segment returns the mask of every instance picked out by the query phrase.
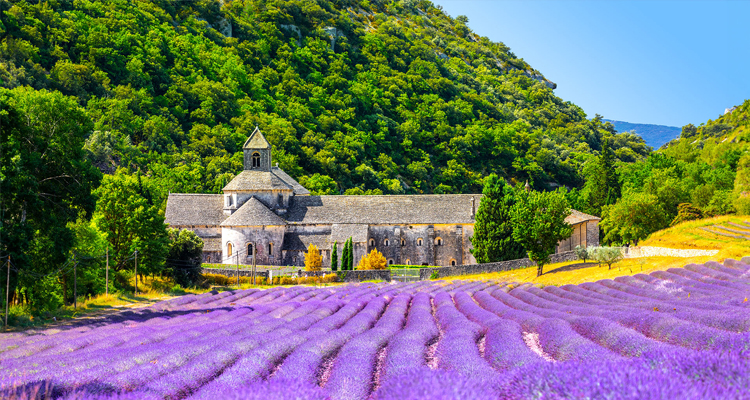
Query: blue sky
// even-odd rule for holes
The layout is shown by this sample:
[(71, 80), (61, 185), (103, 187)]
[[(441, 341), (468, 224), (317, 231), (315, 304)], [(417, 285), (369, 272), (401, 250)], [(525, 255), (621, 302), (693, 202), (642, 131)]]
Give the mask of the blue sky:
[(740, 104), (750, 96), (750, 1), (656, 1), (478, 0), (433, 0), (451, 16), (466, 15), (469, 19), (469, 26), (475, 33), (506, 44), (513, 52), (558, 85), (556, 95), (582, 107), (590, 118), (597, 114), (613, 120), (676, 126), (692, 123), (697, 125), (722, 114), (725, 108)]

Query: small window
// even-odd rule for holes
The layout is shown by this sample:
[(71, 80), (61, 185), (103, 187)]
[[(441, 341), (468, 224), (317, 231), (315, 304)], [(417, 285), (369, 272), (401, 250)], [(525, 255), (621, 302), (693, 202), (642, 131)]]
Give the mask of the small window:
[(444, 245), (443, 244), (443, 239), (439, 237), (435, 239), (435, 245), (440, 246)]
[(418, 238), (417, 241), (417, 246), (420, 246), (420, 248), (423, 244), (423, 240), (422, 238)]
[(405, 262), (405, 265), (411, 265), (410, 260), (411, 259), (407, 259)]
[(451, 260), (451, 266), (455, 267), (456, 265), (456, 260)]
[(227, 256), (230, 257), (232, 256), (233, 252), (232, 244), (231, 243), (227, 243)]
[(271, 255), (273, 254), (273, 243), (269, 243), (268, 246), (268, 254)]
[(393, 259), (389, 259), (388, 261), (388, 265), (392, 265), (394, 264), (394, 260)]
[(261, 158), (259, 153), (256, 152), (252, 154), (252, 167), (255, 168), (259, 168), (261, 163)]
[(254, 248), (252, 243), (248, 243), (250, 244), (247, 244), (247, 257), (252, 257), (254, 253)]
[(400, 243), (400, 244), (402, 247), (406, 245), (406, 243), (405, 239), (401, 238)]
[(386, 238), (384, 241), (384, 244), (386, 247), (389, 246), (389, 239)]
[(374, 247), (375, 245), (375, 240), (371, 238), (369, 241), (369, 245), (370, 247)]

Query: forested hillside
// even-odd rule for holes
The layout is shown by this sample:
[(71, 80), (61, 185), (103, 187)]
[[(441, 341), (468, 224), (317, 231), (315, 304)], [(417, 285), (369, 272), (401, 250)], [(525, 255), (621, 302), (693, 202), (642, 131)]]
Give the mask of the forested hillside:
[(750, 99), (746, 101), (731, 112), (697, 126), (690, 124), (683, 127), (680, 137), (668, 143), (661, 149), (639, 162), (621, 165), (618, 171), (622, 189), (622, 197), (617, 203), (604, 209), (602, 226), (608, 233), (607, 239), (616, 242), (631, 242), (643, 239), (651, 233), (682, 221), (704, 217), (737, 213), (744, 215), (750, 215), (750, 129)]
[(679, 127), (650, 124), (646, 124), (634, 123), (604, 119), (605, 122), (609, 122), (613, 124), (617, 132), (624, 132), (633, 131), (644, 139), (645, 143), (655, 149), (658, 149), (663, 145), (679, 136), (681, 131)]
[(582, 109), (553, 95), (553, 84), (503, 45), (472, 33), (466, 17), (451, 18), (428, 1), (342, 0), (220, 0), (0, 1), (0, 218), (0, 258), (11, 259), (10, 298), (23, 312), (42, 313), (82, 295), (104, 293), (105, 254), (110, 254), (115, 287), (130, 290), (137, 257), (139, 274), (163, 274), (186, 286), (196, 283), (178, 279), (200, 259), (201, 240), (165, 230), (163, 213), (168, 192), (217, 193), (242, 169), (241, 144), (257, 125), (274, 147), (274, 157), (279, 166), (316, 194), (476, 193), (482, 190), (482, 180), (493, 172), (513, 184), (527, 181), (539, 191), (562, 185), (575, 189), (567, 194), (573, 206), (596, 213), (619, 197), (614, 165), (642, 160), (650, 151), (641, 138), (629, 133), (619, 134), (598, 116), (589, 120)]
[[(93, 122), (93, 132), (85, 143), (93, 163), (108, 174), (121, 166), (152, 180), (156, 198), (161, 204), (167, 192), (217, 192), (241, 169), (240, 144), (257, 124), (275, 148), (274, 157), (283, 169), (317, 193), (451, 193), (480, 191), (482, 178), (492, 172), (545, 188), (549, 182), (579, 187), (583, 182), (579, 172), (587, 157), (600, 150), (603, 137), (615, 134), (612, 128), (597, 119), (587, 120), (582, 109), (553, 95), (550, 82), (501, 43), (495, 43), (470, 31), (466, 17), (450, 18), (428, 1), (305, 0), (183, 1), (83, 1), (1, 2), (0, 83), (8, 89), (21, 86), (58, 91), (76, 98)], [(648, 153), (643, 142), (634, 137), (613, 142), (618, 159), (632, 162)]]

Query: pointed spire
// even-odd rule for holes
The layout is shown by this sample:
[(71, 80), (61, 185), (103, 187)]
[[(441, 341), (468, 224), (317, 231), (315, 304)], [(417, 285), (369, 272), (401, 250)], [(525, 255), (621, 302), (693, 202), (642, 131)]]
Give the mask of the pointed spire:
[(270, 149), (271, 147), (270, 143), (266, 139), (258, 127), (256, 126), (254, 130), (243, 145), (243, 149)]

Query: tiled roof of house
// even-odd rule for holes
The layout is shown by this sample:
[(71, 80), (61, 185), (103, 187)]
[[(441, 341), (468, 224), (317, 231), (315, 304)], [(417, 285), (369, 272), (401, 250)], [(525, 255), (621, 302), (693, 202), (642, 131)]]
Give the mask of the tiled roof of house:
[(277, 190), (293, 190), (292, 186), (284, 182), (280, 177), (273, 173), (268, 171), (254, 170), (245, 170), (238, 175), (228, 184), (223, 189), (223, 191), (254, 191)]
[(281, 226), (286, 225), (285, 221), (254, 197), (251, 197), (237, 210), (234, 213), (221, 223), (221, 227), (244, 226)]
[(337, 223), (354, 224), (453, 224), (474, 223), (471, 198), (475, 197), (475, 207), (478, 207), (480, 195), (401, 195), (355, 196), (330, 195), (326, 196), (307, 196), (294, 198), (287, 214), (287, 222), (301, 224), (333, 224)]
[(310, 195), (310, 192), (300, 184), (294, 179), (278, 167), (272, 167), (271, 172), (283, 181), (288, 185), (293, 188), (295, 195), (302, 195), (300, 196)]
[(168, 198), (165, 214), (165, 222), (170, 225), (175, 226), (218, 226), (227, 217), (223, 213), (223, 196), (219, 194), (170, 194)]
[(565, 220), (568, 224), (573, 225), (586, 221), (593, 220), (599, 221), (601, 218), (591, 215), (575, 210), (571, 210), (571, 213)]

